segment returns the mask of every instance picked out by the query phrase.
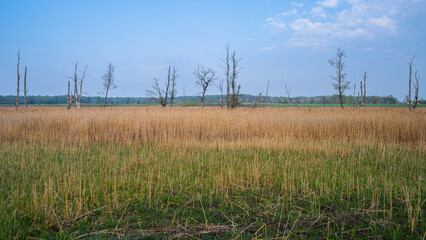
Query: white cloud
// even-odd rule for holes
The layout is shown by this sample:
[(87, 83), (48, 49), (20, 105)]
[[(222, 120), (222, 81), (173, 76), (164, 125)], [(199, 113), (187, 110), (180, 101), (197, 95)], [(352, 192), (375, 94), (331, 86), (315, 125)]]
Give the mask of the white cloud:
[(286, 24), (281, 21), (280, 19), (272, 17), (269, 18), (265, 20), (265, 25), (266, 25), (270, 28), (270, 32), (272, 33), (276, 33), (281, 32), (286, 29)]
[(316, 2), (309, 12), (300, 12), (293, 10), (277, 14), (273, 17), (266, 20), (266, 24), (270, 28), (270, 32), (276, 33), (285, 31), (291, 36), (283, 44), (287, 46), (298, 47), (323, 47), (339, 45), (348, 40), (360, 40), (373, 39), (387, 35), (398, 34), (398, 19), (408, 4), (406, 0), (389, 0), (385, 1), (379, 0), (343, 0), (346, 2), (341, 4), (342, 0), (325, 0)]
[(338, 6), (339, 0), (326, 0), (322, 1), (318, 1), (317, 3), (325, 7), (334, 8), (336, 8)]
[(321, 18), (325, 19), (327, 18), (327, 14), (326, 13), (322, 7), (316, 7), (312, 9), (311, 10), (312, 17), (317, 18)]
[(298, 3), (293, 1), (291, 4), (294, 6), (299, 7), (303, 7), (303, 3)]
[(378, 18), (371, 18), (370, 17), (369, 22), (372, 26), (376, 26), (385, 30), (388, 30), (392, 32), (392, 33), (396, 33), (397, 27), (397, 25), (395, 21), (386, 16), (382, 16)]
[(292, 47), (320, 47), (330, 45), (330, 42), (356, 38), (362, 38), (367, 36), (366, 31), (361, 28), (349, 29), (351, 28), (346, 28), (339, 23), (325, 22), (327, 23), (317, 22), (313, 22), (306, 18), (301, 18), (294, 21), (290, 26), (294, 33), (293, 37), (284, 44)]
[(279, 14), (277, 15), (282, 16), (288, 16), (295, 15), (297, 14), (297, 10), (295, 9), (287, 11), (286, 11)]
[(271, 50), (277, 47), (275, 46), (277, 45), (272, 45), (270, 46), (269, 46), (262, 48), (262, 50), (267, 51)]

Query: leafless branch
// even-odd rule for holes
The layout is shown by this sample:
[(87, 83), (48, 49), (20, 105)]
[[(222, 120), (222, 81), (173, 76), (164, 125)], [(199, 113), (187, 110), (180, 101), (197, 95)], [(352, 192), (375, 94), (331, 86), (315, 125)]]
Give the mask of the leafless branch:
[(197, 69), (194, 69), (193, 72), (194, 75), (197, 80), (196, 85), (202, 89), (201, 95), (200, 98), (202, 102), (202, 107), (204, 107), (205, 95), (206, 92), (208, 88), (216, 79), (216, 74), (214, 70), (210, 68), (204, 68), (202, 65), (197, 67)]

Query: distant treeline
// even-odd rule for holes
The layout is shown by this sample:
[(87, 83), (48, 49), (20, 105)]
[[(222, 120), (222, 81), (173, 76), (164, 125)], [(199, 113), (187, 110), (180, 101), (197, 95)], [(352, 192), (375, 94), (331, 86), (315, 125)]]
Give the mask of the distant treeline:
[[(27, 103), (31, 105), (67, 104), (67, 95), (60, 95), (58, 96), (27, 96)], [(298, 104), (338, 104), (339, 102), (338, 95), (334, 95), (330, 96), (322, 96), (308, 97), (304, 96), (294, 97), (293, 100)], [(116, 105), (125, 104), (136, 104), (149, 105), (156, 104), (153, 100), (147, 97), (113, 97), (108, 99), (108, 104)], [(366, 96), (367, 104), (400, 104), (399, 100), (391, 95), (385, 97), (377, 96)], [(198, 96), (180, 96), (175, 99), (177, 104), (196, 105), (202, 102)], [(82, 96), (81, 103), (90, 105), (103, 104), (104, 97), (98, 96)], [(265, 103), (274, 104), (292, 104), (287, 97), (272, 97), (268, 96)], [(218, 105), (221, 101), (221, 95), (207, 95), (205, 101), (207, 105)], [(9, 95), (7, 96), (0, 96), (0, 105), (14, 105), (16, 100), (16, 96)], [(242, 104), (246, 103), (247, 104), (254, 103), (258, 96), (250, 95), (241, 95)], [(344, 96), (344, 103), (349, 104), (353, 103), (353, 96)], [(426, 100), (421, 99), (418, 104), (426, 104)], [(19, 102), (23, 104), (24, 100), (22, 96), (19, 97)], [(262, 96), (263, 102), (265, 101), (265, 97)]]

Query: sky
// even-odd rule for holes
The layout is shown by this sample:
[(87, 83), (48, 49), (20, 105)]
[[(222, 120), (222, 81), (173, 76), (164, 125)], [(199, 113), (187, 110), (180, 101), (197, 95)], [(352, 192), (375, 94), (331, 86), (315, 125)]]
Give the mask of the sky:
[[(335, 94), (330, 76), (335, 72), (327, 61), (334, 56), (338, 47), (346, 51), (346, 78), (351, 82), (351, 89), (344, 93), (352, 96), (354, 83), (359, 90), (359, 83), (367, 71), (367, 95), (387, 96), (392, 95), (401, 100), (408, 94), (408, 63), (414, 55), (413, 70), (420, 74), (420, 98), (426, 98), (426, 9), (426, 0), (331, 0), (309, 1), (259, 0), (220, 0), (140, 1), (80, 0), (48, 1), (0, 0), (0, 95), (16, 95), (16, 69), (18, 48), (21, 53), (21, 80), (24, 74), (24, 67), (28, 66), (27, 85), (30, 95), (66, 95), (68, 77), (73, 75), (74, 62), (78, 61), (80, 71), (88, 65), (83, 91), (88, 96), (98, 96), (101, 92), (102, 76), (110, 62), (115, 66), (115, 81), (119, 87), (110, 91), (109, 96), (146, 97), (146, 89), (151, 89), (153, 78), (166, 79), (168, 66), (175, 66), (179, 75), (177, 82), (178, 95), (196, 95), (201, 91), (196, 85), (193, 70), (199, 65), (213, 68), (219, 77), (224, 78), (221, 59), (225, 58), (225, 47), (229, 43), (231, 52), (235, 52), (242, 68), (238, 79), (242, 93), (251, 94), (265, 93), (268, 79), (270, 83), (269, 96), (286, 96), (284, 84), (292, 88), (291, 94), (295, 96), (314, 96)], [(218, 90), (213, 86), (206, 94), (219, 94)]]

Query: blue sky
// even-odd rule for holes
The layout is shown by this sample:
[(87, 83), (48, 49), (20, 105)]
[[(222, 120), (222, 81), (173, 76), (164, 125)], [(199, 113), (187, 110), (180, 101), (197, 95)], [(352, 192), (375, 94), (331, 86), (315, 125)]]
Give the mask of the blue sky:
[[(101, 77), (109, 62), (116, 66), (116, 81), (119, 88), (112, 90), (109, 96), (145, 96), (145, 90), (151, 87), (153, 78), (165, 79), (168, 65), (176, 66), (179, 76), (177, 83), (180, 96), (184, 86), (186, 95), (194, 95), (198, 93), (192, 71), (198, 65), (210, 66), (222, 75), (220, 58), (224, 58), (226, 43), (242, 59), (240, 64), (243, 68), (239, 78), (243, 93), (256, 94), (266, 90), (266, 83), (270, 80), (270, 96), (285, 96), (284, 83), (292, 87), (292, 95), (312, 96), (333, 94), (330, 76), (334, 72), (327, 60), (332, 57), (338, 47), (346, 50), (347, 79), (358, 86), (365, 71), (368, 75), (367, 95), (387, 96), (391, 94), (401, 100), (408, 93), (408, 62), (415, 54), (414, 68), (421, 75), (420, 86), (420, 98), (425, 97), (426, 89), (424, 82), (426, 71), (426, 0), (345, 0), (299, 1), (248, 0), (234, 1), (94, 1), (71, 0), (57, 1), (14, 1), (0, 0), (0, 95), (16, 94), (16, 50), (21, 49), (21, 76), (24, 66), (28, 66), (28, 87), (30, 95), (66, 95), (68, 76), (73, 75), (73, 62), (78, 60), (81, 68), (88, 64), (88, 75), (83, 91), (92, 96), (98, 95), (101, 85)], [(212, 87), (207, 94), (217, 94), (218, 90)], [(353, 94), (353, 88), (345, 93)]]

